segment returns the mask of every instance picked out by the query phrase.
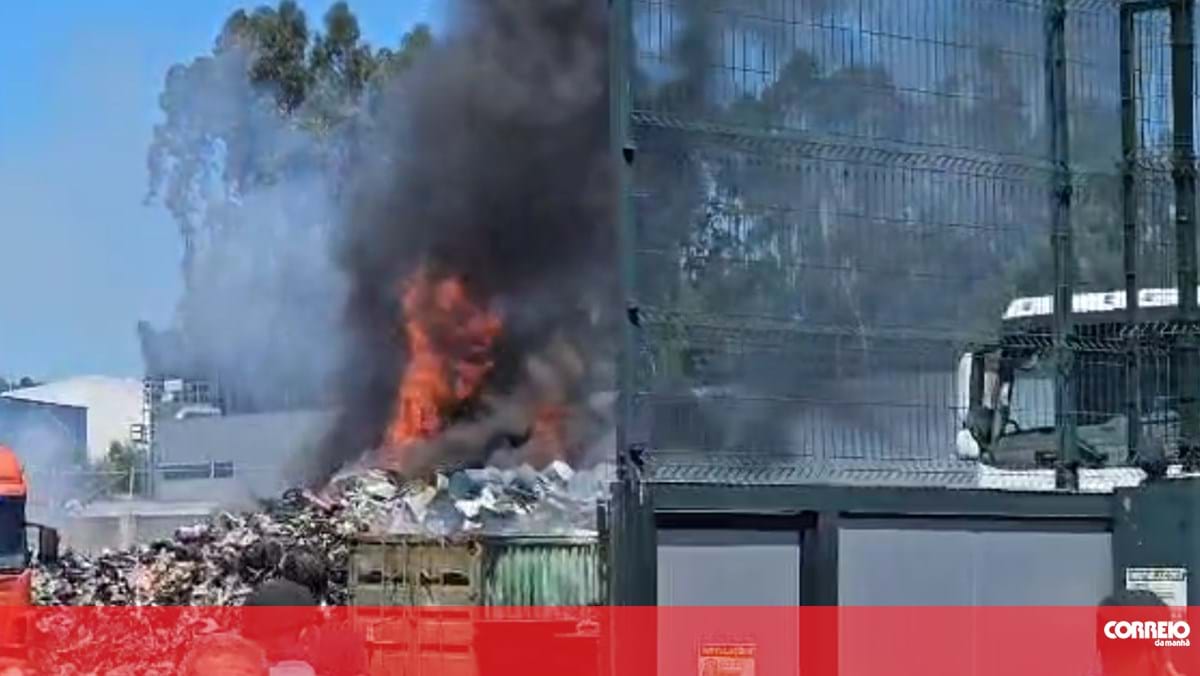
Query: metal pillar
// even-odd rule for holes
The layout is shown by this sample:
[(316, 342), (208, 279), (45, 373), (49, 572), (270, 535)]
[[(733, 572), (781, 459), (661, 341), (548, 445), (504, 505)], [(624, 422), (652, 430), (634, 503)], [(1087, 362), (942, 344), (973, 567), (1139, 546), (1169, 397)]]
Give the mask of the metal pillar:
[(652, 516), (640, 470), (640, 459), (630, 432), (634, 420), (635, 374), (637, 354), (638, 307), (635, 295), (635, 248), (631, 194), (632, 174), (635, 152), (630, 133), (632, 26), (631, 0), (609, 0), (610, 132), (610, 150), (614, 176), (613, 214), (616, 237), (621, 300), (623, 307), (619, 372), (619, 409), (616, 450), (619, 475), (613, 494), (613, 522), (610, 567), (613, 601), (618, 604), (638, 603), (645, 600), (626, 594), (625, 590), (633, 589), (637, 579), (648, 574), (638, 563), (638, 553), (647, 554), (632, 544), (653, 529), (643, 521)]
[[(1194, 46), (1194, 0), (1177, 0), (1171, 7), (1172, 95), (1173, 129), (1173, 170), (1176, 205), (1176, 234), (1178, 273), (1178, 311), (1180, 321), (1192, 326), (1198, 320), (1197, 301), (1196, 200), (1194, 134), (1195, 59)], [(1200, 383), (1197, 379), (1196, 340), (1191, 330), (1183, 334), (1176, 353), (1176, 372), (1179, 378), (1181, 427), (1180, 450), (1185, 465), (1196, 466), (1200, 436), (1200, 410), (1198, 404)]]
[[(1138, 255), (1137, 198), (1135, 173), (1138, 147), (1136, 102), (1134, 95), (1134, 23), (1135, 9), (1126, 3), (1120, 7), (1120, 68), (1122, 159), (1122, 204), (1124, 237), (1123, 252), (1126, 310), (1126, 320), (1129, 326), (1135, 326), (1138, 321), (1139, 292), (1137, 275)], [(1141, 435), (1141, 360), (1137, 339), (1131, 336), (1126, 347), (1126, 402), (1128, 461), (1134, 461), (1138, 453)]]
[(637, 354), (637, 335), (638, 307), (635, 298), (635, 250), (631, 196), (632, 170), (635, 154), (629, 129), (631, 108), (630, 97), (631, 12), (630, 0), (609, 0), (610, 16), (609, 62), (610, 66), (609, 96), (610, 102), (610, 148), (614, 174), (613, 216), (616, 235), (620, 293), (624, 316), (621, 322), (621, 349), (618, 378), (619, 406), (617, 437), (617, 459), (623, 478), (631, 466), (629, 458), (631, 444), (630, 431), (634, 417), (635, 374)]
[(1197, 291), (1195, 203), (1194, 102), (1194, 0), (1180, 0), (1171, 7), (1172, 59), (1173, 152), (1176, 196), (1177, 258), (1178, 262), (1179, 306), (1181, 318), (1187, 321), (1197, 320)]
[(1050, 151), (1054, 174), (1051, 217), (1055, 283), (1054, 320), (1055, 372), (1055, 413), (1059, 459), (1056, 474), (1056, 484), (1059, 489), (1074, 490), (1078, 488), (1079, 449), (1077, 439), (1077, 383), (1074, 377), (1076, 357), (1070, 343), (1073, 331), (1074, 264), (1070, 216), (1071, 212), (1072, 180), (1069, 163), (1069, 123), (1067, 106), (1066, 39), (1065, 34), (1066, 0), (1054, 0), (1047, 6), (1046, 37), (1047, 41), (1046, 90)]
[(1200, 587), (1195, 582), (1196, 572), (1200, 567), (1200, 480), (1193, 478), (1181, 478), (1117, 490), (1113, 497), (1113, 541), (1114, 587), (1123, 589), (1126, 570), (1133, 567), (1182, 568), (1188, 570), (1187, 606), (1200, 605)]

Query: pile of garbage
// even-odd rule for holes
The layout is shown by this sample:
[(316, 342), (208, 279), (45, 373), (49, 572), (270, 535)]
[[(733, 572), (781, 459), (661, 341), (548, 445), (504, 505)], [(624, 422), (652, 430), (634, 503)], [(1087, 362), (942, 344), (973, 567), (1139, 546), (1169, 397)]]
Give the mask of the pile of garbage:
[(474, 534), (494, 536), (513, 535), (590, 535), (597, 531), (597, 504), (615, 474), (612, 467), (602, 466), (586, 471), (576, 471), (563, 462), (554, 462), (540, 472), (527, 465), (514, 469), (489, 468), (476, 470), (462, 470), (448, 476), (439, 474), (432, 481), (397, 484), (386, 474), (377, 471), (352, 473), (344, 478), (335, 477), (330, 491), (334, 498), (347, 504), (354, 515), (371, 533), (421, 535), (441, 538)]
[(597, 504), (606, 491), (613, 472), (608, 465), (577, 473), (564, 463), (553, 463), (541, 472), (532, 468), (464, 470), (423, 481), (405, 481), (381, 471), (351, 471), (335, 477), (320, 494), (294, 489), (256, 512), (240, 515), (221, 513), (204, 523), (178, 529), (173, 538), (92, 556), (67, 551), (57, 563), (37, 569), (33, 586), (34, 604), (49, 606), (92, 605), (123, 606), (238, 606), (261, 581), (281, 575), (291, 552), (307, 551), (324, 559), (329, 579), (322, 603), (343, 606), (348, 600), (348, 559), (353, 540), (363, 533), (422, 535), (437, 539), (468, 535), (558, 535), (596, 532)]
[(178, 529), (174, 537), (117, 551), (107, 550), (94, 557), (67, 550), (56, 564), (40, 567), (34, 575), (33, 593), (35, 605), (193, 605), (216, 606), (239, 605), (257, 584), (280, 573), (286, 553), (303, 549), (319, 553), (329, 563), (330, 581), (325, 603), (336, 604), (345, 603), (346, 562), (351, 541), (364, 527), (350, 510), (338, 504), (332, 507), (318, 504), (298, 490), (292, 490), (279, 500), (264, 505), (263, 511), (241, 515), (221, 513), (206, 522)]
[(177, 613), (168, 608), (77, 608), (56, 607), (40, 609), (35, 618), (36, 639), (29, 642), (25, 655), (29, 667), (19, 673), (78, 675), (106, 674), (136, 676), (172, 676), (180, 673), (179, 666), (198, 639), (206, 635), (236, 631), (243, 625), (234, 608), (183, 608)]

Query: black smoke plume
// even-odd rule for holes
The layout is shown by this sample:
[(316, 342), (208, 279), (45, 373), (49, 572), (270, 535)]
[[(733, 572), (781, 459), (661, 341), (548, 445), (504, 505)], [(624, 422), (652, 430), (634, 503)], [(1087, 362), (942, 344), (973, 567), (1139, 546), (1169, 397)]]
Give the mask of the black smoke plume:
[(384, 127), (374, 130), (357, 165), (352, 202), (338, 260), (351, 281), (346, 317), (350, 339), (340, 384), (344, 412), (315, 468), (319, 480), (382, 441), (405, 360), (397, 285), (419, 266), (463, 276), (473, 297), (500, 308), (505, 325), (489, 392), (494, 399), (521, 388), (527, 359), (556, 339), (565, 338), (590, 357), (601, 349), (606, 323), (596, 321), (596, 309), (607, 306), (614, 269), (608, 141), (606, 6), (593, 0), (492, 0), (471, 3), (457, 13), (452, 30), (379, 102), (389, 110)]

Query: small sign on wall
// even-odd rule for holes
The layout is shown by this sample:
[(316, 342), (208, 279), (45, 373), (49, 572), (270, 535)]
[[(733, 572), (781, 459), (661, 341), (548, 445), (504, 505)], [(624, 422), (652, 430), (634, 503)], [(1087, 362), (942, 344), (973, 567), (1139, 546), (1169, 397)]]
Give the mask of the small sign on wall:
[(755, 658), (756, 646), (752, 644), (706, 644), (701, 646), (699, 660), (699, 676), (755, 676)]
[(1173, 608), (1186, 608), (1188, 604), (1187, 588), (1188, 584), (1187, 576), (1188, 570), (1182, 567), (1141, 567), (1139, 568), (1127, 568), (1125, 572), (1125, 589), (1129, 591), (1140, 590), (1151, 591), (1161, 598), (1164, 603)]

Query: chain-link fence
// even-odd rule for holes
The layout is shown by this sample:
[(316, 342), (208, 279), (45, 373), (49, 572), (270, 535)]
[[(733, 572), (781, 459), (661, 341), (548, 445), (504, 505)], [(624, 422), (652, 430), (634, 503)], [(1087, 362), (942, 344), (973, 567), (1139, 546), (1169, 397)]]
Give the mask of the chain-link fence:
[[(1084, 468), (1123, 466), (1154, 437), (1175, 448), (1186, 389), (1177, 335), (1186, 334), (1171, 300), (1178, 275), (1174, 96), (1171, 3), (1142, 3), (1136, 13), (1106, 0), (629, 0), (629, 135), (636, 150), (629, 197), (637, 359), (630, 441), (647, 445), (653, 476), (660, 480), (860, 480), (872, 483), (1005, 484), (1035, 488), (1031, 475), (994, 472), (1055, 466), (1061, 426), (1070, 421)], [(1053, 240), (1055, 209), (1069, 198), (1070, 265), (1056, 275)], [(1075, 321), (1056, 330), (1052, 298), (1067, 278), (1075, 288)], [(1143, 307), (1135, 318), (1124, 308), (1128, 285)], [(1065, 125), (1069, 142), (1055, 154), (1055, 125)], [(1058, 382), (1070, 382), (1070, 396), (1055, 403)], [(1123, 107), (1122, 67), (1129, 90)]]

